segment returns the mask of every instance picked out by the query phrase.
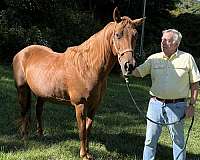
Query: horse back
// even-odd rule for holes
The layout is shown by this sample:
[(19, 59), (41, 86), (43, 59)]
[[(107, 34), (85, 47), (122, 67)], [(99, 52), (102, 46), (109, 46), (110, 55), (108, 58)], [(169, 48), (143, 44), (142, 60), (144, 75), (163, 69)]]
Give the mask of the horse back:
[[(25, 48), (16, 54), (13, 60), (13, 66), (14, 76), (17, 86), (24, 85), (25, 83), (29, 85), (29, 86), (36, 95), (40, 96), (44, 96), (46, 97), (52, 95), (51, 91), (56, 89), (63, 85), (61, 79), (57, 79), (63, 74), (62, 65), (63, 65), (62, 54), (57, 54), (50, 49), (50, 48), (43, 46), (36, 45), (32, 45)], [(59, 82), (60, 84), (61, 85), (56, 84)]]

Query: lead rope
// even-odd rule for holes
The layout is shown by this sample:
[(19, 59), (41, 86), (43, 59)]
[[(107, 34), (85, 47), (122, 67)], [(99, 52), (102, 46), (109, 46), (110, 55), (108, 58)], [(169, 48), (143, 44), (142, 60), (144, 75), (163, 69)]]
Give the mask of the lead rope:
[[(125, 78), (125, 82), (126, 82), (127, 89), (132, 100), (132, 101), (136, 108), (142, 116), (144, 119), (148, 120), (153, 123), (159, 125), (163, 125), (168, 126), (166, 125), (171, 125), (175, 124), (179, 122), (185, 118), (185, 113), (180, 119), (180, 120), (170, 123), (166, 123), (156, 122), (146, 116), (146, 115), (140, 108), (137, 104), (134, 98), (133, 97), (133, 96), (130, 90), (128, 78)], [(190, 127), (189, 127), (185, 143), (183, 148), (176, 158), (176, 160), (178, 160), (178, 159), (181, 154), (186, 148), (187, 143), (189, 138), (190, 132), (192, 128), (194, 121), (194, 117), (193, 115), (191, 122)]]

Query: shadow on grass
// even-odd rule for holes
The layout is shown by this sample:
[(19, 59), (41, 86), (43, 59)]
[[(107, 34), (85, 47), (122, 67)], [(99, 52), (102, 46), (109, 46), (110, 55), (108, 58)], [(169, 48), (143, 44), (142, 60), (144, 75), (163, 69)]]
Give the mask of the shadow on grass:
[(13, 141), (8, 141), (4, 142), (0, 141), (0, 152), (2, 152), (6, 153), (19, 151), (24, 150), (22, 151), (26, 150), (25, 143), (24, 145), (23, 141), (17, 141), (19, 142)]
[[(101, 144), (105, 146), (106, 150), (109, 152), (114, 152), (118, 153), (121, 157), (134, 157), (138, 159), (142, 159), (143, 148), (145, 139), (144, 136), (130, 134), (123, 132), (122, 133), (116, 134), (105, 134), (107, 133), (95, 134), (95, 133), (91, 135), (90, 141), (96, 142)], [(71, 140), (79, 141), (78, 134), (68, 133), (59, 135), (59, 132), (58, 134), (53, 136), (51, 135), (47, 135), (43, 137), (39, 138), (40, 137), (33, 136), (29, 138), (30, 141), (34, 141), (43, 145), (50, 146), (54, 144), (55, 144), (66, 141)], [(0, 142), (0, 151), (5, 153), (28, 150), (28, 148), (24, 142), (19, 140), (16, 144), (16, 141), (11, 141), (6, 143), (1, 141)], [(172, 148), (162, 145), (158, 144), (157, 151), (156, 159), (159, 160), (172, 160)], [(200, 154), (195, 154), (187, 153), (187, 160), (197, 160), (200, 158)], [(105, 160), (110, 160), (117, 157), (114, 156), (116, 155), (111, 155), (107, 154), (103, 156)], [(94, 154), (98, 159), (98, 156), (102, 156), (101, 152), (97, 151), (97, 154), (93, 149), (91, 146), (92, 154)], [(75, 157), (77, 157), (79, 150), (78, 146), (77, 149), (75, 146), (73, 153)], [(27, 143), (29, 143), (28, 140)]]
[[(127, 156), (133, 156), (138, 158), (136, 159), (142, 159), (143, 150), (145, 137), (144, 136), (129, 134), (128, 134), (124, 132), (123, 133), (117, 134), (101, 134), (101, 136), (93, 134), (94, 137), (99, 137), (97, 141), (105, 145), (107, 150), (111, 152), (115, 152), (114, 151), (122, 155)], [(172, 148), (162, 145), (158, 144), (157, 148), (157, 152), (156, 159), (161, 160), (165, 160), (163, 159), (169, 160), (173, 160), (172, 156)], [(196, 158), (200, 158), (200, 154), (195, 154), (187, 153), (187, 160), (195, 160)], [(169, 156), (170, 154), (170, 158)]]

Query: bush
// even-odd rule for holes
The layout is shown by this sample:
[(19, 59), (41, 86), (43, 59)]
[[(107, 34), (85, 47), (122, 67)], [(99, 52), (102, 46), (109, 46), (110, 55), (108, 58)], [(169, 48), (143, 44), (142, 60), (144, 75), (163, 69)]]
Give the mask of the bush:
[(0, 40), (1, 38), (0, 47), (0, 62), (3, 63), (9, 63), (11, 62), (14, 55), (20, 50), (26, 46), (32, 44), (41, 44), (46, 45), (47, 43), (47, 41), (43, 37), (40, 29), (36, 26), (32, 26), (29, 28), (25, 28), (20, 25), (22, 25), (21, 20), (17, 17), (14, 16), (16, 12), (12, 10), (8, 9), (9, 10), (2, 10), (0, 13)]
[[(84, 12), (76, 10), (76, 11), (67, 8), (58, 10), (52, 10), (52, 12), (48, 14), (46, 18), (52, 20), (41, 21), (35, 20), (33, 15), (32, 18), (29, 11), (26, 15), (20, 10), (16, 10), (8, 8), (7, 10), (2, 10), (0, 13), (0, 40), (1, 38), (0, 47), (0, 61), (5, 63), (10, 63), (14, 55), (23, 48), (29, 45), (34, 44), (39, 44), (51, 47), (54, 50), (60, 52), (64, 52), (68, 46), (78, 45), (84, 41), (102, 27), (94, 18), (90, 12)], [(42, 19), (45, 19), (43, 16)]]
[(34, 26), (29, 29), (25, 29), (20, 26), (16, 26), (12, 27), (4, 26), (4, 28), (0, 30), (0, 37), (1, 41), (0, 46), (0, 57), (1, 63), (9, 63), (11, 62), (14, 55), (20, 50), (26, 46), (33, 44), (38, 44), (47, 45), (47, 42), (42, 36), (40, 29), (39, 29), (35, 26)]

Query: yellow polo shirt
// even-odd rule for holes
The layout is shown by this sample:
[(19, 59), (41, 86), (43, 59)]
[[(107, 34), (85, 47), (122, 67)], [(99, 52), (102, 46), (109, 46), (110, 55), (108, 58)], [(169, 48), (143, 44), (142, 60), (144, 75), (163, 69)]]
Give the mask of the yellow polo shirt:
[(196, 64), (193, 57), (188, 53), (183, 52), (184, 51), (179, 51), (179, 50), (175, 53), (169, 58), (162, 52), (154, 54), (148, 57), (148, 59), (141, 65), (137, 67), (137, 69), (142, 77), (147, 76), (145, 75), (151, 74), (152, 85), (150, 90), (150, 94), (153, 96), (157, 96), (157, 97), (165, 99), (169, 99), (188, 98), (190, 95), (190, 83), (192, 83), (200, 81), (200, 74)]

